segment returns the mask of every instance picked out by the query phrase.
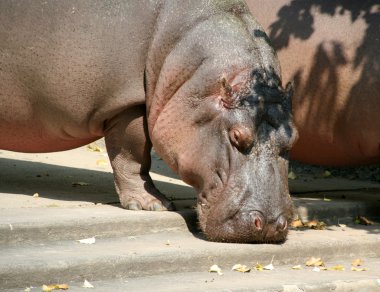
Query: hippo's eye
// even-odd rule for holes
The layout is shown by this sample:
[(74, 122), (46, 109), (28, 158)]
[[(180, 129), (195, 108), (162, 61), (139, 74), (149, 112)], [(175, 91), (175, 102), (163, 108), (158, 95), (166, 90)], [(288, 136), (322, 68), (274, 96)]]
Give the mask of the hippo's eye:
[(235, 125), (230, 129), (229, 133), (229, 137), (232, 144), (233, 145), (241, 152), (246, 152), (251, 149), (254, 140), (252, 131), (247, 127), (243, 125)]

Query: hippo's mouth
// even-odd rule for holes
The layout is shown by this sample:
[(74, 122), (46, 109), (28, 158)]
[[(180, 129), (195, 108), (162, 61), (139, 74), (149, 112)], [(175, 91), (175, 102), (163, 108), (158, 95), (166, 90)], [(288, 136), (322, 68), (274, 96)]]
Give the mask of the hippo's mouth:
[(267, 220), (263, 213), (258, 210), (247, 210), (243, 211), (238, 208), (229, 211), (227, 216), (218, 212), (217, 207), (214, 208), (206, 204), (199, 204), (198, 210), (200, 225), (203, 232), (209, 240), (220, 242), (243, 243), (283, 243), (286, 239), (288, 233), (288, 229), (291, 219), (291, 214), (281, 214), (274, 218), (274, 220)]

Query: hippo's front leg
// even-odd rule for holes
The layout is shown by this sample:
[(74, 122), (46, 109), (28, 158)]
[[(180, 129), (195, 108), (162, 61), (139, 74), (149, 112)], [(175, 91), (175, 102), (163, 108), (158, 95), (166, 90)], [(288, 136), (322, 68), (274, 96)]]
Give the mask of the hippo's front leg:
[(150, 152), (152, 147), (148, 134), (145, 112), (145, 106), (137, 106), (126, 110), (106, 123), (105, 132), (105, 140), (108, 153), (113, 170), (116, 189), (119, 195), (121, 204), (124, 208), (132, 210), (150, 210), (154, 211), (169, 210), (173, 210), (174, 206), (154, 185), (149, 173), (151, 162)]

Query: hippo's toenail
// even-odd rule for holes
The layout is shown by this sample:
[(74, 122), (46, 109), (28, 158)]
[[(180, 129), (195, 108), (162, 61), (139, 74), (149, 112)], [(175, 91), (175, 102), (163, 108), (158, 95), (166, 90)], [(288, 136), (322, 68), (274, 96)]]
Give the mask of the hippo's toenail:
[(162, 211), (164, 209), (161, 203), (156, 202), (152, 204), (149, 209), (153, 211)]
[(142, 210), (142, 206), (139, 203), (135, 202), (130, 202), (132, 203), (128, 203), (126, 207), (126, 209), (131, 210)]

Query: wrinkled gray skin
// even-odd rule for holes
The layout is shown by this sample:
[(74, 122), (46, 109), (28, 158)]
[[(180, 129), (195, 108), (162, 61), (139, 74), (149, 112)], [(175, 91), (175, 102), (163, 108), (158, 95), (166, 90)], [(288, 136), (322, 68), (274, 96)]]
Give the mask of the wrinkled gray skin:
[(292, 208), (287, 185), (287, 152), (297, 136), (292, 125), (290, 105), (291, 85), (285, 90), (281, 87), (279, 63), (261, 28), (249, 13), (242, 1), (99, 1), (18, 1), (2, 0), (0, 4), (0, 148), (24, 152), (45, 152), (65, 150), (83, 145), (104, 136), (114, 173), (116, 187), (122, 206), (127, 209), (164, 210), (173, 208), (169, 201), (155, 188), (149, 175), (151, 146), (188, 183), (198, 190), (198, 206), (200, 226), (209, 239), (217, 241), (244, 242), (277, 242), (285, 239)]

